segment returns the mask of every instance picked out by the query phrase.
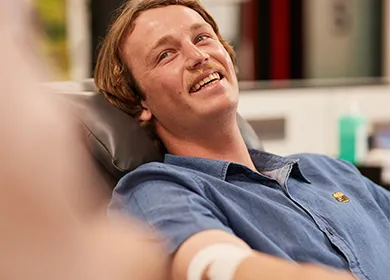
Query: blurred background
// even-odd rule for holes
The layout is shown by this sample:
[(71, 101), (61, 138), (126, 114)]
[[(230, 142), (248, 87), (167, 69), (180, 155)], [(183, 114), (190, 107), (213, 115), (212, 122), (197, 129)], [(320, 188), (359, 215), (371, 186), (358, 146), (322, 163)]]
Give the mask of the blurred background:
[[(364, 133), (359, 132), (365, 143), (359, 146), (360, 158), (352, 160), (362, 167), (381, 166), (381, 177), (390, 182), (390, 171), (387, 176), (382, 170), (389, 170), (390, 128), (390, 89), (389, 85), (390, 49), (389, 27), (390, 23), (390, 0), (201, 0), (219, 24), (222, 34), (234, 47), (238, 56), (240, 89), (239, 113), (249, 121), (262, 140), (267, 151), (283, 155), (304, 152), (318, 153), (344, 158), (342, 149), (345, 142), (343, 126), (346, 116), (355, 117), (347, 127), (362, 128), (364, 123)], [(57, 70), (53, 87), (63, 91), (86, 90), (80, 82), (92, 77), (98, 46), (112, 21), (114, 12), (125, 0), (32, 0), (35, 5), (35, 14), (44, 34), (40, 46)]]
[[(244, 81), (260, 81), (262, 87), (273, 87), (273, 81), (284, 81), (283, 88), (302, 84), (313, 85), (331, 83), (343, 84), (358, 79), (362, 79), (359, 83), (380, 82), (386, 73), (385, 64), (386, 33), (385, 24), (387, 17), (386, 8), (387, 0), (216, 0), (203, 0), (204, 5), (219, 23), (223, 36), (231, 42), (238, 54), (240, 70), (239, 80)], [(54, 60), (60, 69), (60, 78), (76, 80), (91, 77), (96, 60), (97, 48), (113, 18), (114, 12), (125, 0), (32, 0), (35, 5), (36, 14), (44, 31), (46, 39), (42, 46), (46, 54)]]

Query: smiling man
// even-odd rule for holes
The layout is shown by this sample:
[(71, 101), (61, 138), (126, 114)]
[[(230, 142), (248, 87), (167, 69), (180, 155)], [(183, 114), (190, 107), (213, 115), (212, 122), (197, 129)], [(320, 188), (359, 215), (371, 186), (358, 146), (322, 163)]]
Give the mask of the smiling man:
[(121, 13), (111, 28), (102, 46), (95, 74), (96, 85), (110, 102), (138, 120), (150, 133), (165, 154), (164, 163), (147, 163), (125, 176), (115, 188), (110, 211), (130, 212), (166, 235), (172, 257), (172, 279), (227, 279), (355, 279), (386, 279), (390, 273), (387, 261), (390, 255), (390, 194), (360, 175), (352, 165), (323, 156), (306, 154), (283, 157), (255, 150), (248, 150), (237, 126), (236, 113), (239, 93), (236, 72), (234, 51), (221, 36), (214, 20), (196, 0), (134, 0), (125, 3)]
[[(210, 118), (224, 122), (234, 116), (238, 98), (237, 78), (232, 60), (210, 25), (205, 22), (201, 16), (193, 10), (179, 5), (156, 9), (150, 9), (138, 17), (133, 32), (127, 39), (123, 49), (124, 60), (130, 68), (141, 92), (146, 96), (148, 92), (156, 94), (149, 94), (141, 103), (144, 109), (138, 118), (145, 123), (155, 117), (155, 129), (168, 150), (173, 154), (207, 156), (207, 147), (203, 145), (197, 145), (199, 139), (212, 140), (210, 144), (219, 139), (207, 139), (210, 129), (215, 130), (215, 124), (209, 122)], [(250, 159), (247, 154), (246, 159), (249, 164)]]

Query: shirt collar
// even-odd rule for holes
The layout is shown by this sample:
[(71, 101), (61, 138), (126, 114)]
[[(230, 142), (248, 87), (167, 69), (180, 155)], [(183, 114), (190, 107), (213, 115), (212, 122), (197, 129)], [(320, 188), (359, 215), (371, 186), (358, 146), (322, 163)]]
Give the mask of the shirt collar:
[[(165, 154), (164, 163), (178, 166), (194, 170), (225, 180), (226, 178), (229, 166), (234, 163), (226, 161), (203, 158), (183, 156), (178, 156), (170, 154)], [(299, 159), (295, 159), (287, 157), (284, 157), (258, 150), (250, 149), (249, 150), (250, 155), (258, 171), (270, 171), (282, 168), (287, 165), (293, 165), (291, 172), (291, 176), (295, 177), (309, 183), (310, 182), (303, 174), (299, 167)]]
[(292, 167), (290, 175), (295, 178), (300, 179), (308, 183), (311, 183), (304, 175), (299, 165), (299, 159), (290, 157), (284, 157), (269, 153), (262, 151), (251, 149), (249, 149), (249, 152), (253, 162), (254, 162), (256, 168), (259, 172), (264, 171), (270, 171), (282, 168), (287, 165), (292, 165)]
[(164, 163), (178, 166), (194, 170), (225, 180), (227, 171), (230, 164), (230, 162), (218, 160), (203, 158), (184, 156), (179, 156), (170, 154), (166, 154), (164, 159)]

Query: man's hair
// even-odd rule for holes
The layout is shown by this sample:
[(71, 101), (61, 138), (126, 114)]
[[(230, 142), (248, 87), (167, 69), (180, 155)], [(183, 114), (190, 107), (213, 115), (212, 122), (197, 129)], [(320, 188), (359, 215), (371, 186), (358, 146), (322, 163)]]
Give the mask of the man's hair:
[[(141, 102), (145, 97), (133, 75), (131, 69), (127, 63), (123, 53), (123, 45), (126, 38), (135, 28), (135, 22), (139, 15), (146, 10), (173, 5), (181, 5), (192, 9), (202, 16), (203, 19), (212, 27), (218, 38), (230, 56), (236, 67), (236, 56), (234, 51), (227, 41), (223, 39), (219, 31), (217, 24), (211, 15), (209, 14), (198, 0), (127, 0), (119, 10), (119, 15), (110, 28), (106, 37), (102, 43), (98, 56), (97, 63), (94, 75), (96, 86), (109, 102), (126, 113), (134, 118), (138, 118), (142, 112), (143, 108)], [(153, 120), (141, 123), (141, 126), (146, 128), (152, 139), (156, 141), (160, 148), (163, 148), (162, 144), (155, 131)]]

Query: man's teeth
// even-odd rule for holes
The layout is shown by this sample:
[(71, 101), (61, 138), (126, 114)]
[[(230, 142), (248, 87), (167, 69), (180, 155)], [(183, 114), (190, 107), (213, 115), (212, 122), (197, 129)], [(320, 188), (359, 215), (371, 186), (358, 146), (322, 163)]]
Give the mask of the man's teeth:
[(220, 80), (220, 75), (216, 72), (211, 74), (210, 75), (202, 80), (192, 87), (191, 92), (193, 92), (197, 91), (204, 85), (210, 82), (211, 81), (216, 80)]

